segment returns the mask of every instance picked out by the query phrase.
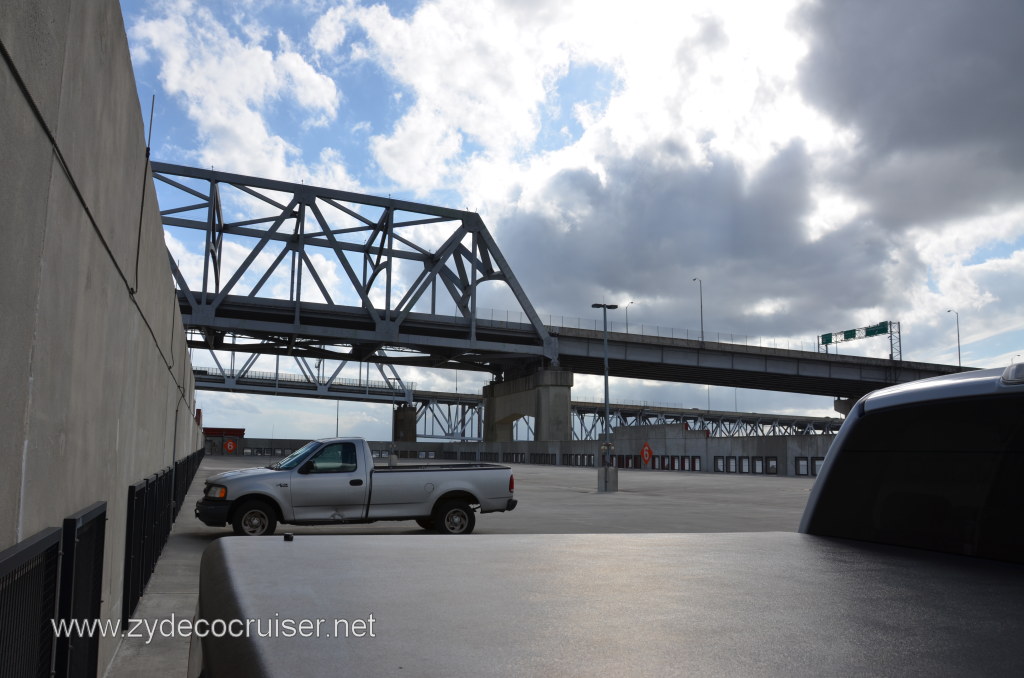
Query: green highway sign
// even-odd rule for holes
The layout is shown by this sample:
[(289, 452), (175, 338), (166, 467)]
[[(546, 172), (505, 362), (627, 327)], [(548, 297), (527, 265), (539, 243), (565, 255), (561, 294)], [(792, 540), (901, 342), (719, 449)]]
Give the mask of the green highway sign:
[(841, 342), (889, 334), (893, 331), (893, 326), (898, 324), (888, 321), (883, 321), (879, 323), (865, 327), (837, 332), (825, 333), (819, 336), (819, 344), (825, 346)]

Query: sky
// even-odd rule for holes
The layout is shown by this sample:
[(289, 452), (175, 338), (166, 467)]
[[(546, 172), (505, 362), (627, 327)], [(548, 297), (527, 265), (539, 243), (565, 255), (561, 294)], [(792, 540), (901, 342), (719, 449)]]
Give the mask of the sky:
[[(610, 318), (616, 328), (669, 327), (695, 331), (702, 321), (709, 339), (719, 333), (814, 350), (816, 335), (889, 321), (900, 321), (904, 360), (958, 364), (957, 316), (962, 363), (974, 367), (1005, 366), (1024, 353), (1024, 132), (1024, 5), (1015, 0), (961, 0), (710, 2), (563, 0), (439, 0), (376, 2), (322, 0), (162, 1), (121, 0), (142, 111), (147, 121), (153, 96), (152, 159), (478, 211), (540, 316), (600, 322), (592, 302), (618, 303)], [(206, 425), (245, 427), (252, 436), (315, 438), (341, 431), (378, 440), (390, 438), (390, 406), (198, 392)], [(612, 379), (612, 400), (826, 416), (835, 414), (828, 398), (692, 385)], [(408, 369), (402, 377), (428, 390), (479, 390), (487, 375)], [(168, 247), (185, 265), (201, 256), (201, 245), (168, 231)], [(886, 357), (889, 342), (880, 338), (842, 344), (843, 353)], [(601, 378), (577, 374), (574, 397), (602, 394)], [(196, 352), (196, 367), (213, 362)]]

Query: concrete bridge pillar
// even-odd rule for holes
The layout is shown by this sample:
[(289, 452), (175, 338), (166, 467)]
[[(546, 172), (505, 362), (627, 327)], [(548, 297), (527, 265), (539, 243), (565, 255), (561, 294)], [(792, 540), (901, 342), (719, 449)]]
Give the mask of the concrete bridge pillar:
[(849, 414), (853, 406), (856, 402), (856, 399), (852, 398), (840, 398), (838, 397), (834, 399), (834, 410), (839, 413), (845, 416)]
[(393, 425), (392, 440), (395, 442), (414, 442), (417, 440), (416, 421), (416, 409), (413, 405), (401, 404), (395, 408), (393, 415)]
[(484, 442), (500, 442), (511, 441), (514, 421), (524, 416), (533, 416), (535, 421), (534, 432), (536, 442), (568, 441), (572, 439), (571, 400), (571, 388), (573, 384), (573, 374), (567, 371), (555, 370), (542, 370), (533, 374), (484, 387)]

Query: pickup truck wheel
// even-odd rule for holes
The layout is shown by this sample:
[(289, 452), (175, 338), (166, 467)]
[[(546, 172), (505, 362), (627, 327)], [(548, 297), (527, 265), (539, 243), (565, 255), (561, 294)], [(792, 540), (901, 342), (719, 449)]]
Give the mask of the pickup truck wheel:
[(435, 523), (432, 518), (428, 518), (424, 519), (416, 519), (416, 523), (422, 528), (429, 531), (436, 529)]
[(473, 531), (475, 524), (475, 512), (464, 502), (455, 501), (442, 504), (435, 512), (433, 521), (436, 529), (443, 534), (468, 534)]
[(266, 502), (258, 500), (248, 500), (235, 513), (232, 523), (235, 535), (261, 536), (273, 534), (277, 523), (275, 512), (271, 506)]

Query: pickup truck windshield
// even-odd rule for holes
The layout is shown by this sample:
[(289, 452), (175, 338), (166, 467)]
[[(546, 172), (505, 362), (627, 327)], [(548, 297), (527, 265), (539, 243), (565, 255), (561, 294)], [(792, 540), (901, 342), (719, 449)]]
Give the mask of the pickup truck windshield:
[(1024, 400), (1022, 396), (922, 403), (869, 413), (860, 419), (838, 455), (809, 532), (815, 534), (856, 539), (1013, 561), (1024, 562), (1024, 532), (1020, 527), (1024, 505)]
[(317, 441), (311, 441), (284, 459), (274, 464), (269, 465), (267, 468), (275, 470), (289, 470), (297, 466), (304, 456), (319, 444)]

